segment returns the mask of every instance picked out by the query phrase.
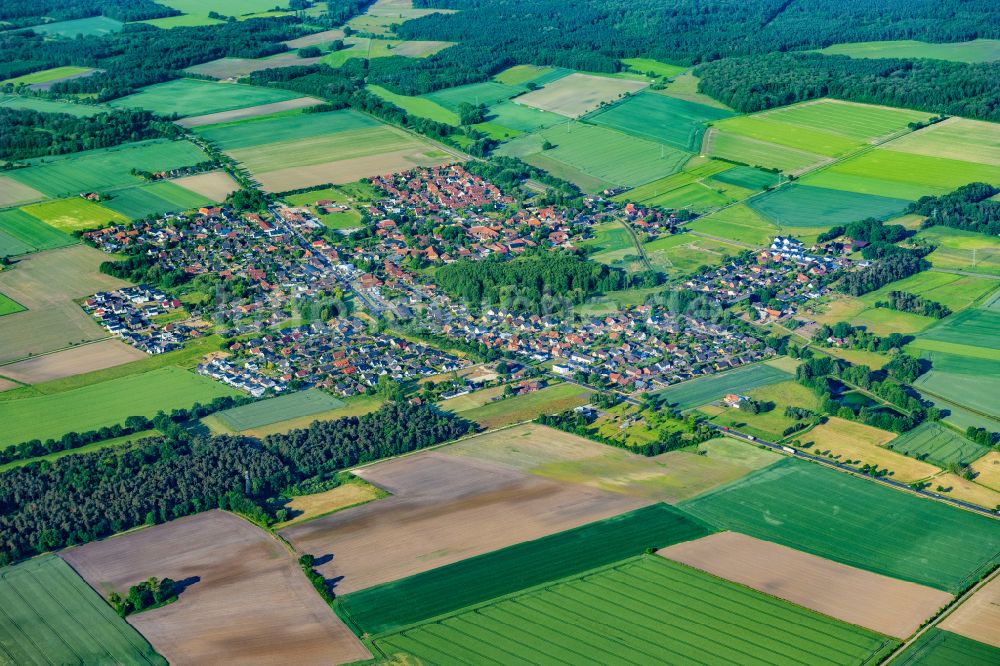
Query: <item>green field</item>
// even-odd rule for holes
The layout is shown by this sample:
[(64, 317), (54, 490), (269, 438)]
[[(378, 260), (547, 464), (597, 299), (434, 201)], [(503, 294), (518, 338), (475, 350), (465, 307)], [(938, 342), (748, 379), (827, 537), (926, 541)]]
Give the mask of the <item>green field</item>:
[(1000, 525), (991, 519), (924, 499), (812, 463), (788, 458), (736, 482), (680, 504), (682, 508), (716, 525), (886, 575), (931, 586), (955, 593), (974, 581), (993, 565), (1000, 552)]
[(223, 22), (218, 20), (206, 17), (207, 15), (201, 16), (181, 14), (182, 15), (153, 19), (138, 22), (164, 29), (169, 29), (179, 27), (192, 27), (218, 24)]
[(63, 66), (39, 71), (3, 81), (0, 81), (0, 85), (12, 84), (16, 86), (23, 84), (27, 85), (45, 83), (72, 76), (82, 74), (93, 71), (90, 67)]
[(749, 116), (739, 116), (714, 124), (721, 132), (738, 135), (765, 142), (831, 157), (841, 156), (859, 147), (858, 141), (833, 132), (795, 125), (777, 120), (776, 114), (761, 114)]
[(29, 214), (54, 228), (67, 234), (74, 231), (91, 229), (129, 221), (128, 217), (117, 212), (109, 207), (78, 197), (43, 202), (23, 207), (22, 211)]
[(254, 13), (265, 12), (278, 6), (288, 4), (279, 0), (209, 0), (205, 1), (197, 0), (160, 0), (159, 4), (174, 8), (186, 14), (197, 15), (207, 15), (209, 11), (214, 11), (225, 16), (239, 16)]
[(685, 71), (688, 68), (662, 62), (654, 59), (646, 58), (629, 58), (621, 60), (630, 70), (645, 74), (651, 73), (655, 76), (666, 77), (673, 77)]
[(979, 666), (1000, 663), (1000, 649), (936, 627), (932, 627), (891, 663), (901, 666)]
[(970, 463), (987, 453), (989, 448), (972, 442), (951, 429), (934, 422), (926, 422), (917, 428), (901, 435), (890, 442), (887, 447), (911, 457), (924, 459), (940, 467), (945, 467), (954, 463)]
[(114, 611), (69, 565), (53, 554), (0, 569), (0, 661), (12, 664), (167, 664), (140, 634)]
[(226, 427), (237, 432), (260, 427), (285, 420), (317, 414), (344, 406), (344, 402), (318, 389), (311, 389), (277, 397), (237, 407), (217, 413), (216, 418)]
[(896, 143), (891, 141), (886, 148), (871, 150), (804, 177), (801, 182), (807, 185), (910, 200), (915, 200), (922, 196), (944, 194), (970, 182), (984, 182), (1000, 184), (1000, 166), (996, 166), (944, 157), (937, 157), (889, 149)]
[(118, 108), (140, 108), (149, 110), (161, 115), (197, 116), (300, 98), (300, 94), (276, 88), (268, 88), (237, 84), (222, 83), (192, 79), (179, 79), (147, 87), (132, 95), (114, 100), (109, 105)]
[(729, 117), (733, 114), (724, 110), (649, 92), (641, 92), (627, 98), (621, 102), (597, 111), (585, 117), (586, 122), (615, 129), (635, 136), (665, 143), (689, 152), (699, 152), (706, 121), (714, 121)]
[(679, 172), (647, 183), (614, 197), (615, 201), (628, 202), (647, 203), (680, 188), (693, 183), (697, 183), (733, 168), (730, 164), (716, 160), (711, 160), (694, 167), (686, 168)]
[(777, 185), (781, 178), (779, 174), (750, 167), (737, 166), (713, 176), (713, 179), (726, 183), (753, 190), (761, 190)]
[(963, 276), (933, 271), (924, 271), (914, 275), (891, 283), (879, 290), (866, 294), (859, 299), (870, 307), (880, 300), (886, 300), (888, 292), (895, 290), (913, 293), (946, 305), (953, 311), (957, 312), (969, 306), (998, 287), (996, 281), (985, 277)]
[(894, 151), (934, 157), (946, 158), (996, 167), (1000, 167), (1000, 124), (954, 117), (901, 137), (886, 146)]
[(770, 169), (778, 169), (784, 172), (796, 173), (818, 165), (830, 159), (818, 154), (762, 141), (735, 133), (723, 132), (713, 127), (707, 145), (707, 154), (729, 160), (742, 164)]
[(0, 256), (11, 256), (49, 249), (67, 246), (78, 242), (75, 238), (49, 226), (38, 219), (21, 210), (16, 209), (0, 210)]
[(934, 267), (993, 275), (1000, 275), (1000, 238), (979, 233), (946, 227), (934, 226), (919, 232), (918, 238), (926, 240), (937, 248), (927, 258)]
[(589, 256), (592, 260), (611, 265), (616, 265), (628, 256), (638, 256), (638, 251), (629, 231), (620, 222), (609, 222), (593, 226), (594, 237), (583, 241), (579, 243), (580, 247), (584, 248), (589, 252)]
[(704, 233), (758, 246), (768, 245), (774, 237), (780, 234), (780, 228), (759, 215), (745, 204), (736, 204), (702, 217), (687, 225), (692, 231)]
[(501, 72), (493, 77), (494, 81), (502, 84), (514, 86), (523, 85), (533, 80), (554, 70), (550, 67), (531, 65), (515, 65)]
[(460, 121), (458, 114), (451, 110), (445, 108), (436, 102), (427, 98), (410, 96), (398, 94), (376, 85), (368, 85), (367, 90), (377, 96), (401, 108), (411, 115), (430, 119), (439, 122), (457, 126)]
[(745, 249), (740, 246), (708, 238), (700, 237), (690, 234), (676, 234), (671, 236), (666, 236), (645, 244), (644, 249), (649, 260), (653, 267), (674, 275), (686, 275), (704, 266), (719, 265), (725, 256), (735, 256)]
[(782, 227), (807, 227), (840, 225), (871, 217), (886, 219), (904, 211), (908, 201), (885, 197), (796, 184), (792, 184), (754, 198), (746, 202), (749, 207)]
[(125, 25), (121, 22), (104, 16), (94, 16), (88, 18), (48, 23), (30, 27), (35, 32), (55, 37), (74, 38), (79, 35), (92, 36), (105, 35), (121, 31)]
[(116, 191), (111, 200), (102, 203), (103, 206), (119, 213), (130, 219), (137, 219), (152, 215), (159, 215), (169, 212), (177, 213), (197, 208), (215, 202), (208, 198), (167, 181), (160, 181), (148, 185)]
[(76, 116), (88, 116), (110, 111), (109, 108), (95, 105), (81, 104), (30, 97), (23, 97), (15, 95), (6, 95), (0, 94), (0, 108), (25, 109), (48, 113), (66, 113)]
[(735, 200), (723, 192), (703, 182), (695, 182), (670, 191), (659, 196), (650, 198), (644, 201), (645, 204), (673, 210), (686, 209), (702, 214), (722, 207)]
[(27, 309), (12, 299), (0, 293), (0, 316), (7, 315), (23, 311)]
[(566, 122), (565, 118), (559, 115), (512, 102), (502, 102), (489, 108), (487, 119), (491, 124), (498, 125), (523, 132), (531, 132), (541, 128), (548, 127)]
[(524, 88), (495, 82), (483, 82), (470, 84), (441, 90), (420, 96), (427, 99), (452, 112), (457, 112), (459, 106), (463, 103), (475, 105), (482, 104), (489, 106), (508, 99), (522, 92)]
[(194, 165), (207, 160), (207, 155), (189, 141), (154, 140), (127, 144), (113, 148), (88, 151), (69, 155), (28, 160), (32, 166), (5, 172), (6, 176), (53, 197), (77, 195), (81, 192), (100, 191), (131, 185), (138, 185), (145, 182), (130, 173), (133, 168), (152, 172)]
[(237, 392), (213, 380), (176, 367), (164, 367), (146, 373), (127, 376), (60, 393), (12, 400), (0, 401), (0, 423), (5, 424), (0, 434), (0, 445), (14, 444), (33, 439), (58, 438), (70, 431), (83, 432), (123, 422), (130, 415), (153, 417), (159, 409), (168, 413), (173, 409), (190, 407), (195, 402), (206, 403), (219, 396), (237, 395)]
[(423, 664), (476, 663), (556, 663), (648, 664), (711, 663), (753, 664), (797, 663), (845, 665), (876, 662), (898, 644), (895, 640), (847, 624), (654, 555), (647, 555), (468, 610), (374, 640), (375, 647), (385, 655), (410, 655)]
[(356, 633), (378, 634), (391, 631), (538, 585), (570, 576), (641, 554), (648, 548), (659, 548), (708, 535), (713, 529), (678, 510), (665, 504), (655, 504), (625, 514), (531, 541), (525, 542), (389, 583), (352, 593), (340, 598), (340, 608), (354, 626)]
[[(921, 339), (957, 343), (964, 346), (1000, 350), (1000, 311), (978, 308), (971, 308), (944, 319), (921, 335)], [(970, 355), (980, 356), (980, 352), (973, 350)]]
[[(607, 128), (575, 122), (569, 122), (545, 129), (513, 139), (498, 150), (498, 154), (519, 157), (532, 164), (535, 156), (560, 163), (594, 178), (614, 184), (634, 187), (679, 171), (691, 155), (662, 144), (621, 133)], [(545, 140), (553, 144), (554, 148), (543, 150)]]
[(653, 394), (667, 403), (683, 410), (698, 406), (723, 398), (728, 393), (743, 393), (755, 388), (786, 381), (792, 377), (789, 373), (771, 365), (757, 363), (723, 373), (696, 378), (658, 391)]
[(844, 55), (854, 58), (923, 58), (964, 62), (987, 62), (1000, 60), (1000, 40), (990, 39), (977, 39), (973, 41), (949, 43), (931, 43), (909, 40), (864, 42), (837, 44), (824, 48), (819, 52), (830, 55)]
[(208, 126), (197, 129), (198, 134), (216, 144), (223, 150), (233, 150), (253, 147), (278, 142), (301, 140), (353, 130), (381, 126), (379, 122), (368, 116), (352, 110), (344, 110), (322, 113), (299, 114), (274, 118), (264, 117)]
[(490, 429), (519, 422), (532, 420), (543, 414), (553, 414), (588, 403), (592, 391), (571, 383), (562, 383), (520, 396), (511, 397), (461, 412), (462, 417), (478, 423), (484, 427)]

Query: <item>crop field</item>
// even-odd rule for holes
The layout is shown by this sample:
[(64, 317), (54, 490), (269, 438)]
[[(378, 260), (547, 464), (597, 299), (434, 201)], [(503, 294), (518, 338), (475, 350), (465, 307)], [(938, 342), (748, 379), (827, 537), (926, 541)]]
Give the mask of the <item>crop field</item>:
[(408, 114), (433, 120), (439, 122), (457, 126), (460, 120), (458, 114), (451, 110), (445, 108), (433, 100), (426, 98), (398, 94), (379, 86), (369, 85), (367, 90), (377, 96), (405, 110)]
[(44, 194), (28, 186), (18, 182), (8, 177), (0, 175), (0, 207), (5, 207), (40, 200), (45, 198)]
[(744, 394), (749, 390), (790, 380), (790, 373), (766, 363), (757, 363), (714, 375), (695, 378), (658, 391), (654, 395), (679, 409), (684, 410), (721, 399), (728, 393), (737, 393)]
[(141, 108), (163, 115), (196, 116), (279, 102), (299, 98), (300, 94), (275, 88), (268, 88), (237, 84), (219, 83), (193, 79), (179, 79), (147, 87), (132, 95), (111, 101), (110, 106), (118, 108)]
[(42, 24), (30, 27), (33, 31), (54, 37), (74, 38), (78, 35), (99, 36), (119, 32), (123, 29), (124, 24), (116, 20), (103, 16), (95, 16), (86, 18)]
[(749, 200), (746, 204), (760, 214), (783, 227), (808, 227), (841, 225), (869, 217), (887, 219), (903, 211), (907, 204), (905, 200), (797, 184), (793, 184)]
[(960, 62), (988, 62), (1000, 59), (1000, 40), (990, 39), (977, 39), (972, 41), (948, 43), (931, 43), (912, 40), (898, 40), (836, 44), (820, 50), (821, 53), (832, 55), (844, 55), (854, 58), (927, 58)]
[(321, 101), (310, 97), (301, 97), (290, 100), (242, 108), (233, 110), (187, 117), (176, 122), (179, 126), (189, 128), (245, 121), (265, 116), (272, 117), (278, 115), (300, 115), (299, 110), (318, 105)]
[(656, 76), (667, 77), (673, 77), (687, 70), (687, 68), (662, 62), (654, 59), (644, 58), (630, 58), (621, 60), (630, 70), (644, 74), (652, 73)]
[(940, 623), (940, 628), (991, 645), (996, 648), (1000, 648), (1000, 578), (995, 578), (977, 591), (951, 614)]
[(68, 234), (74, 231), (92, 229), (128, 221), (130, 218), (110, 208), (79, 197), (71, 197), (66, 199), (48, 201), (23, 207), (22, 211), (31, 215), (57, 230)]
[(907, 483), (928, 478), (938, 473), (939, 469), (933, 465), (896, 452), (883, 446), (895, 437), (893, 433), (881, 430), (867, 425), (830, 416), (827, 422), (814, 428), (801, 436), (802, 441), (811, 441), (815, 444), (808, 450), (815, 455), (825, 455), (842, 463), (851, 464), (858, 467), (864, 464), (872, 464), (881, 469), (888, 469), (893, 479)]
[(374, 640), (376, 649), (387, 655), (410, 657), (427, 664), (462, 663), (575, 663), (582, 659), (603, 663), (678, 663), (703, 660), (713, 663), (763, 663), (860, 664), (878, 660), (898, 644), (894, 640), (829, 618), (662, 558), (645, 556), (474, 608)]
[(237, 183), (225, 171), (214, 171), (173, 179), (172, 183), (212, 201), (223, 201), (232, 192), (240, 188)]
[(577, 118), (630, 93), (634, 93), (648, 86), (646, 82), (574, 73), (546, 84), (541, 88), (519, 97), (517, 102), (539, 109), (572, 118)]
[(470, 84), (441, 90), (420, 96), (429, 100), (455, 113), (463, 102), (474, 105), (483, 104), (489, 106), (507, 100), (523, 91), (522, 87), (493, 82), (483, 82)]
[(678, 450), (650, 458), (533, 423), (477, 436), (441, 449), (442, 453), (504, 465), (544, 478), (581, 485), (653, 501), (675, 502), (693, 497), (708, 490), (733, 481), (780, 459), (777, 454), (725, 438), (715, 439), (699, 444), (696, 450)]
[(148, 357), (145, 353), (117, 339), (109, 339), (29, 358), (24, 360), (0, 366), (0, 372), (3, 376), (25, 384), (36, 384), (112, 367)]
[(0, 211), (0, 256), (11, 256), (23, 254), (49, 249), (53, 249), (77, 243), (77, 239), (54, 228), (42, 222), (33, 216), (21, 210), (14, 209)]
[(586, 117), (586, 122), (608, 127), (640, 137), (669, 144), (679, 149), (691, 152), (699, 152), (706, 121), (714, 121), (729, 117), (732, 113), (717, 108), (646, 92), (631, 96), (622, 102), (597, 111)]
[(75, 77), (95, 71), (88, 67), (63, 66), (39, 71), (14, 78), (0, 81), (0, 85), (11, 84), (15, 86), (23, 84), (29, 85), (53, 82), (62, 79)]
[(382, 126), (382, 124), (370, 117), (352, 110), (339, 111), (240, 121), (215, 125), (197, 130), (198, 134), (214, 143), (224, 150), (237, 150), (281, 142), (296, 141), (340, 133), (349, 131)]
[(148, 185), (117, 191), (110, 201), (103, 203), (104, 207), (117, 212), (129, 219), (137, 219), (152, 215), (161, 215), (168, 212), (179, 213), (223, 200), (205, 197), (169, 181), (160, 181)]
[(335, 553), (333, 560), (316, 567), (327, 579), (338, 579), (336, 590), (339, 595), (397, 580), (525, 541), (538, 538), (631, 511), (652, 502), (574, 484), (558, 482), (530, 475), (505, 465), (464, 457), (446, 455), (438, 451), (427, 451), (352, 470), (357, 475), (393, 496), (283, 529), (279, 534), (300, 551), (318, 554)]
[(359, 634), (378, 634), (392, 631), (476, 604), (613, 563), (642, 554), (647, 547), (659, 548), (708, 535), (713, 529), (680, 511), (664, 504), (655, 504), (631, 512), (531, 541), (525, 542), (399, 580), (340, 597), (340, 606)]
[(530, 82), (534, 82), (537, 86), (563, 76), (568, 75), (572, 71), (562, 68), (531, 65), (515, 65), (501, 72), (493, 77), (494, 81), (507, 85), (518, 86), (525, 86)]
[(487, 118), (489, 123), (505, 127), (522, 132), (531, 132), (541, 128), (548, 127), (566, 122), (564, 117), (513, 102), (502, 102), (489, 108)]
[[(931, 393), (930, 397), (939, 396), (985, 415), (1000, 419), (1000, 407), (996, 398), (1000, 389), (1000, 360), (935, 351), (929, 352), (916, 348), (910, 351), (930, 359), (932, 363), (932, 370), (918, 378), (913, 384), (917, 389)], [(985, 352), (992, 351), (981, 348), (970, 348)], [(970, 349), (966, 347), (962, 351)]]
[(634, 202), (646, 204), (672, 192), (691, 184), (699, 183), (715, 175), (732, 168), (732, 165), (716, 160), (709, 160), (696, 166), (688, 166), (679, 172), (644, 184), (614, 197), (615, 201), (628, 202)]
[(899, 436), (889, 444), (889, 448), (909, 456), (926, 460), (941, 467), (946, 467), (954, 463), (971, 463), (984, 455), (990, 450), (986, 447), (975, 443), (958, 434), (951, 429), (934, 422), (927, 422), (917, 428)]
[(952, 600), (952, 596), (946, 592), (857, 569), (783, 546), (734, 532), (722, 532), (662, 549), (656, 554), (722, 578), (777, 597), (831, 617), (887, 635), (902, 639), (911, 635), (924, 622)]
[(893, 150), (931, 157), (940, 157), (998, 167), (1000, 163), (1000, 127), (995, 123), (958, 118), (951, 118), (944, 121), (897, 139), (887, 146)]
[(327, 515), (388, 496), (387, 492), (376, 487), (357, 477), (352, 477), (329, 491), (291, 497), (282, 507), (288, 509), (291, 518), (285, 522), (276, 524), (273, 529), (279, 529)]
[(696, 220), (688, 225), (691, 230), (740, 242), (760, 246), (768, 245), (781, 231), (780, 227), (770, 222), (758, 214), (751, 208), (743, 204), (736, 204), (710, 214)]
[(26, 310), (25, 308), (12, 299), (0, 293), (0, 316), (8, 315)]
[(344, 406), (344, 402), (318, 389), (311, 389), (277, 397), (237, 407), (217, 413), (215, 417), (231, 430), (238, 432), (267, 425), (288, 419), (317, 414)]
[(491, 429), (523, 421), (532, 420), (543, 414), (555, 414), (588, 403), (593, 392), (590, 390), (571, 383), (562, 383), (520, 396), (516, 396), (493, 402), (462, 413), (462, 417), (476, 422), (485, 428)]
[(1000, 544), (1000, 526), (994, 520), (892, 489), (812, 463), (787, 458), (741, 480), (681, 504), (682, 508), (713, 524), (867, 570), (955, 593), (985, 572), (996, 559)]
[(796, 174), (829, 161), (830, 158), (814, 153), (759, 140), (739, 134), (724, 132), (714, 127), (708, 131), (704, 152), (709, 155), (764, 169), (777, 169), (787, 173)]
[(0, 94), (0, 108), (26, 109), (49, 113), (65, 113), (76, 116), (90, 116), (109, 111), (108, 107), (103, 106), (45, 99), (33, 97), (26, 97), (15, 95), (8, 95)]
[(0, 402), (0, 419), (5, 426), (0, 435), (0, 444), (7, 445), (34, 439), (58, 438), (70, 431), (82, 432), (123, 422), (130, 415), (141, 415), (151, 417), (161, 409), (168, 413), (173, 409), (190, 407), (194, 402), (209, 402), (216, 397), (237, 394), (234, 390), (205, 377), (174, 367), (168, 367), (145, 373), (116, 379), (61, 393)]
[(62, 556), (95, 589), (106, 595), (111, 590), (121, 591), (151, 576), (168, 577), (186, 584), (175, 603), (131, 616), (129, 621), (172, 663), (276, 663), (317, 664), (342, 663), (369, 658), (368, 652), (319, 597), (283, 545), (267, 533), (235, 515), (213, 510), (64, 551)]
[(915, 200), (922, 196), (944, 194), (970, 182), (1000, 183), (1000, 166), (943, 157), (930, 156), (896, 150), (894, 141), (804, 177), (801, 184), (909, 200)]
[(955, 312), (965, 309), (997, 287), (996, 281), (985, 277), (964, 276), (932, 271), (924, 271), (915, 275), (893, 282), (879, 290), (866, 294), (860, 298), (861, 302), (870, 307), (880, 300), (885, 300), (889, 291), (897, 290), (913, 293), (946, 305)]
[(187, 141), (152, 140), (61, 156), (29, 160), (32, 166), (7, 172), (8, 177), (53, 197), (75, 195), (81, 192), (94, 191), (104, 191), (128, 185), (137, 185), (144, 182), (129, 172), (133, 169), (158, 171), (193, 165), (208, 159), (206, 155), (193, 144)]
[(901, 666), (978, 666), (997, 662), (1000, 658), (1000, 649), (936, 627), (932, 627), (892, 662)]
[[(1000, 311), (981, 308), (970, 308), (940, 321), (921, 335), (921, 339), (954, 343), (967, 347), (1000, 350)], [(970, 355), (980, 356), (981, 352), (970, 350)]]
[(926, 258), (937, 268), (957, 270), (1000, 276), (1000, 239), (984, 234), (945, 227), (931, 227), (920, 232), (917, 237), (926, 240), (937, 248)]
[[(605, 128), (579, 123), (565, 123), (513, 139), (499, 149), (499, 153), (524, 159), (530, 163), (536, 157), (564, 164), (589, 176), (611, 183), (633, 187), (679, 171), (689, 157), (687, 153), (650, 141)], [(545, 140), (554, 145), (552, 149), (542, 150)]]
[(734, 200), (722, 192), (713, 188), (705, 182), (701, 181), (682, 186), (660, 195), (646, 199), (643, 203), (647, 205), (675, 209), (688, 209), (700, 213), (704, 213), (722, 207)]
[(745, 166), (737, 166), (713, 176), (714, 180), (752, 190), (762, 190), (776, 185), (781, 181), (781, 176), (772, 172)]
[(73, 301), (99, 291), (117, 289), (129, 283), (98, 272), (99, 264), (108, 258), (104, 253), (83, 245), (69, 247), (27, 256), (19, 260), (16, 270), (0, 271), (0, 291), (26, 308), (27, 312), (22, 312), (0, 319), (0, 364), (61, 349), (83, 342), (107, 337), (107, 333)]
[(179, 10), (185, 14), (198, 15), (206, 15), (211, 10), (226, 16), (239, 16), (254, 13), (264, 12), (281, 5), (273, 0), (209, 0), (205, 2), (198, 0), (163, 0), (160, 4)]
[(50, 555), (0, 569), (0, 653), (5, 663), (14, 664), (82, 664), (105, 663), (166, 665), (166, 661), (156, 653), (145, 639), (123, 619), (62, 560)]

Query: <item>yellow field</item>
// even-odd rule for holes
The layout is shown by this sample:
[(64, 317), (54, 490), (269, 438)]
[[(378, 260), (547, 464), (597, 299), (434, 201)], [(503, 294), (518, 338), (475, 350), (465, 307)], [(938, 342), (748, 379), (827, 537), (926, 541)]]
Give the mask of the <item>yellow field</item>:
[(933, 479), (932, 484), (927, 490), (936, 492), (939, 485), (952, 490), (941, 492), (942, 495), (974, 504), (990, 509), (997, 509), (1000, 505), (1000, 492), (996, 491), (952, 473), (945, 473)]
[(276, 524), (273, 528), (278, 529), (325, 515), (387, 496), (387, 492), (359, 478), (356, 477), (349, 482), (328, 491), (307, 495), (294, 497), (283, 507), (291, 510), (292, 518), (282, 523)]
[(867, 464), (889, 469), (894, 479), (905, 483), (928, 478), (940, 472), (937, 467), (886, 449), (882, 446), (894, 438), (894, 434), (876, 428), (831, 416), (828, 422), (817, 427), (801, 436), (802, 441), (811, 441), (815, 444), (807, 451), (818, 455), (827, 452), (839, 462), (844, 463), (852, 460), (856, 466)]
[(974, 462), (971, 467), (977, 475), (976, 482), (987, 487), (1000, 491), (1000, 452), (992, 451)]

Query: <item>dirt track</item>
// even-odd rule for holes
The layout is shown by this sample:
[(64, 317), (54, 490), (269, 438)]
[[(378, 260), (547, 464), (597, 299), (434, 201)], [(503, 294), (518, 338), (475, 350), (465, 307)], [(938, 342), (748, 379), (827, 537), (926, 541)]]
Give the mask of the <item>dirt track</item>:
[(215, 510), (62, 552), (62, 557), (104, 596), (111, 590), (127, 592), (128, 587), (151, 576), (193, 581), (173, 604), (129, 617), (130, 621), (171, 664), (262, 664), (337, 664), (370, 658), (368, 652), (316, 593), (286, 549), (269, 535), (238, 517)]
[(675, 545), (658, 551), (659, 555), (839, 619), (895, 637), (904, 638), (912, 634), (923, 622), (951, 600), (951, 594), (935, 589), (879, 575), (735, 532), (723, 532), (700, 539)]
[(363, 468), (356, 474), (394, 494), (390, 497), (280, 531), (299, 550), (320, 557), (333, 554), (333, 561), (318, 568), (329, 579), (342, 578), (335, 587), (340, 594), (391, 581), (479, 554), (595, 521), (647, 505), (649, 501), (534, 477), (508, 467), (431, 452), (427, 452)]

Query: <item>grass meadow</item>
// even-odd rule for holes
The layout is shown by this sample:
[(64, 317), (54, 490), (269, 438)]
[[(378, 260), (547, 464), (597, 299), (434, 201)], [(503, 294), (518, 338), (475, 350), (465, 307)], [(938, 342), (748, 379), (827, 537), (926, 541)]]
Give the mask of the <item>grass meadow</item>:
[(266, 88), (239, 84), (223, 83), (192, 79), (178, 79), (147, 87), (132, 95), (114, 100), (109, 105), (116, 108), (141, 108), (163, 115), (195, 116), (284, 101), (301, 97), (300, 94), (276, 88)]
[(931, 586), (955, 593), (976, 579), (992, 566), (1000, 549), (1000, 525), (990, 519), (886, 487), (812, 463), (787, 458), (737, 482), (682, 503), (681, 508), (713, 524), (882, 574)]
[(197, 129), (198, 134), (214, 143), (224, 150), (236, 150), (274, 143), (302, 140), (354, 130), (382, 126), (379, 122), (370, 117), (352, 110), (344, 110), (322, 113), (299, 114), (274, 118), (263, 117), (218, 124)]
[(763, 141), (742, 135), (723, 131), (713, 127), (710, 131), (706, 151), (709, 155), (751, 166), (767, 169), (777, 169), (784, 172), (797, 173), (822, 164), (830, 159), (818, 154)]
[(167, 665), (166, 660), (156, 653), (146, 640), (122, 618), (67, 564), (57, 556), (49, 555), (0, 569), (0, 654), (12, 664), (59, 663), (105, 663)]
[(643, 138), (665, 143), (681, 150), (699, 152), (705, 122), (723, 119), (733, 115), (727, 111), (695, 103), (646, 92), (641, 92), (607, 108), (600, 109), (585, 118), (586, 122), (607, 127)]
[(0, 294), (0, 316), (3, 316), (20, 312), (25, 310), (25, 308), (17, 302), (1, 293)]
[(483, 104), (489, 106), (507, 100), (523, 91), (522, 87), (489, 81), (481, 83), (475, 83), (441, 90), (420, 96), (429, 100), (446, 109), (457, 113), (459, 107), (463, 102), (474, 105)]
[(53, 200), (22, 207), (23, 212), (27, 213), (56, 229), (68, 234), (74, 231), (84, 230), (106, 226), (117, 223), (127, 222), (130, 218), (108, 207), (79, 197), (71, 197), (66, 199)]
[(6, 95), (0, 94), (0, 108), (25, 109), (48, 113), (65, 113), (76, 116), (89, 116), (109, 111), (109, 107), (87, 104), (81, 104), (64, 101), (51, 100), (33, 97), (25, 97), (14, 95)]
[(315, 415), (342, 407), (344, 402), (318, 389), (311, 389), (263, 400), (216, 413), (215, 418), (232, 431), (239, 432), (268, 425), (290, 419)]
[(907, 200), (797, 184), (793, 184), (750, 199), (746, 204), (762, 216), (783, 227), (828, 227), (848, 223), (869, 217), (884, 219), (894, 216), (903, 211), (907, 204)]
[(112, 199), (102, 204), (105, 208), (118, 212), (130, 219), (137, 219), (152, 215), (159, 215), (169, 212), (181, 212), (197, 208), (217, 201), (191, 191), (168, 181), (161, 181), (148, 185), (116, 191)]
[(647, 555), (538, 588), (376, 639), (375, 647), (385, 653), (411, 655), (418, 661), (479, 663), (486, 659), (502, 663), (543, 661), (576, 663), (582, 659), (602, 663), (680, 663), (694, 661), (745, 664), (806, 661), (813, 664), (862, 663), (882, 657), (898, 644), (893, 639), (847, 624), (660, 557)]
[(439, 122), (457, 126), (460, 120), (457, 113), (442, 106), (433, 100), (422, 97), (409, 96), (395, 93), (379, 86), (369, 85), (367, 90), (377, 96), (405, 110), (408, 114), (429, 119)]
[(759, 246), (764, 246), (770, 243), (773, 238), (781, 233), (781, 228), (763, 217), (745, 204), (736, 204), (702, 217), (687, 225), (692, 231)]
[(77, 76), (89, 72), (94, 71), (90, 68), (73, 66), (64, 66), (39, 71), (2, 81), (0, 81), (0, 85), (11, 84), (15, 86), (24, 84), (26, 85), (46, 83), (73, 76)]
[(152, 417), (159, 409), (169, 413), (173, 409), (190, 407), (194, 402), (208, 402), (218, 396), (237, 395), (236, 391), (210, 379), (176, 367), (164, 367), (149, 372), (127, 376), (55, 394), (0, 401), (0, 420), (4, 425), (0, 435), (0, 445), (14, 444), (33, 439), (58, 438), (70, 431), (82, 432), (123, 422), (128, 416), (137, 415)]
[(979, 233), (946, 227), (931, 227), (920, 232), (917, 237), (928, 241), (937, 248), (927, 257), (934, 267), (1000, 276), (1000, 238)]
[(673, 275), (685, 275), (703, 266), (710, 266), (720, 264), (725, 256), (735, 256), (745, 249), (741, 246), (713, 239), (687, 234), (677, 234), (659, 238), (644, 245), (645, 252), (653, 267)]
[(0, 256), (11, 256), (66, 246), (79, 242), (75, 238), (44, 223), (37, 218), (19, 209), (0, 210)]
[(476, 604), (639, 555), (648, 547), (660, 548), (705, 536), (713, 531), (709, 526), (666, 504), (655, 504), (624, 514), (464, 560), (406, 578), (352, 593), (340, 598), (340, 606), (358, 633), (378, 634), (392, 631)]
[(972, 41), (948, 43), (931, 43), (912, 40), (897, 40), (835, 44), (819, 51), (828, 55), (844, 55), (854, 58), (925, 58), (973, 63), (1000, 60), (1000, 40), (990, 39), (977, 39)]
[(106, 35), (121, 31), (125, 25), (121, 22), (104, 16), (95, 16), (86, 18), (54, 22), (34, 26), (30, 27), (35, 32), (53, 37), (74, 38), (78, 35), (95, 36)]
[(658, 391), (654, 395), (661, 400), (682, 410), (706, 404), (722, 398), (729, 393), (744, 394), (752, 389), (787, 381), (792, 376), (787, 372), (769, 364), (757, 363), (718, 374), (692, 379)]
[(589, 402), (592, 391), (571, 383), (563, 383), (547, 387), (538, 391), (493, 402), (461, 413), (462, 417), (478, 423), (485, 428), (492, 429), (523, 421), (532, 420), (543, 414), (555, 414)]

